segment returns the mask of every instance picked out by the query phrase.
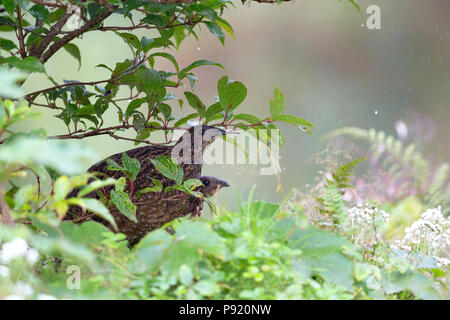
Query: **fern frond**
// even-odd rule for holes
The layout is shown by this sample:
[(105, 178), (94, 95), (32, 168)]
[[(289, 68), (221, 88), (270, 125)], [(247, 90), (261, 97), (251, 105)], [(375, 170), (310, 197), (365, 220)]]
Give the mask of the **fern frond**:
[[(421, 153), (413, 143), (405, 146), (402, 141), (390, 135), (385, 134), (383, 131), (377, 131), (373, 128), (368, 130), (354, 127), (345, 127), (336, 130), (327, 135), (325, 138), (332, 138), (340, 136), (351, 138), (369, 143), (371, 156), (375, 160), (379, 160), (385, 169), (394, 176), (400, 173), (400, 168), (406, 168), (414, 179), (416, 183), (416, 187), (421, 190), (425, 190), (426, 185), (430, 174), (430, 168), (428, 163)], [(396, 162), (399, 162), (402, 166), (398, 167)], [(380, 160), (383, 156), (387, 156), (382, 161)], [(388, 157), (390, 154), (392, 158)]]

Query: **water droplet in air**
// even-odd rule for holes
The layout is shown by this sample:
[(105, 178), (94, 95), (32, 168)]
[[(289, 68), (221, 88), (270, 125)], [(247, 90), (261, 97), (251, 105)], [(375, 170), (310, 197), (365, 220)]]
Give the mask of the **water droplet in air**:
[(399, 138), (401, 139), (405, 139), (407, 137), (408, 133), (408, 128), (405, 122), (399, 120), (395, 122), (395, 129)]
[(374, 113), (376, 115), (378, 115), (378, 110), (375, 110)]
[(199, 47), (196, 49), (199, 51), (202, 49)]

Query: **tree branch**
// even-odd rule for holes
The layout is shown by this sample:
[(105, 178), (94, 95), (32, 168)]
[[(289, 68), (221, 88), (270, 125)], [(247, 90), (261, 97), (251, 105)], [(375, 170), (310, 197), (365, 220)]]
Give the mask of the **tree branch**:
[(90, 29), (94, 26), (101, 22), (111, 15), (117, 8), (117, 6), (113, 6), (107, 5), (102, 13), (89, 21), (81, 27), (69, 33), (49, 47), (49, 49), (42, 55), (40, 59), (43, 64), (61, 48), (70, 41), (84, 33)]
[[(36, 57), (36, 58), (40, 58), (42, 54), (54, 38), (56, 36), (59, 34), (69, 18), (71, 17), (73, 13), (72, 12), (68, 13), (66, 12), (50, 29), (48, 33), (41, 42), (38, 47), (33, 46), (30, 51), (30, 55)], [(40, 61), (41, 60), (43, 62), (41, 57)]]
[(17, 37), (19, 42), (19, 52), (20, 54), (22, 59), (24, 59), (26, 57), (26, 53), (24, 41), (24, 37), (22, 25), (22, 15), (21, 11), (20, 6), (17, 6), (16, 8), (18, 23), (18, 29), (16, 32)]

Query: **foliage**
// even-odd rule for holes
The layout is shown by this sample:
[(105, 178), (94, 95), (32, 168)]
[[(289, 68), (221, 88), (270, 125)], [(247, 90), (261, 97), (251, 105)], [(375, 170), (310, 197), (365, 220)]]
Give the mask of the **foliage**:
[(450, 211), (450, 174), (448, 164), (446, 162), (435, 168), (413, 143), (406, 145), (400, 140), (388, 135), (383, 132), (372, 129), (367, 130), (359, 128), (346, 127), (335, 130), (327, 135), (328, 138), (345, 137), (364, 141), (369, 143), (369, 155), (372, 166), (376, 168), (376, 164), (379, 164), (388, 177), (395, 181), (399, 189), (396, 193), (397, 196), (403, 195), (405, 197), (413, 195), (418, 197), (430, 208), (434, 208), (440, 205), (447, 215)]
[[(259, 139), (268, 141), (262, 129), (274, 129), (276, 121), (284, 121), (310, 133), (313, 125), (302, 118), (284, 114), (285, 97), (277, 87), (269, 104), (270, 115), (262, 119), (253, 115), (237, 112), (248, 94), (244, 84), (224, 76), (217, 83), (217, 101), (208, 107), (192, 90), (182, 94), (192, 110), (176, 118), (172, 102), (183, 108), (183, 100), (168, 91), (188, 82), (193, 90), (197, 79), (194, 70), (199, 67), (212, 66), (225, 69), (220, 63), (202, 59), (183, 67), (164, 49), (178, 46), (190, 35), (197, 37), (196, 32), (202, 24), (223, 43), (225, 31), (234, 36), (232, 27), (222, 17), (223, 11), (234, 4), (228, 1), (162, 2), (137, 1), (77, 2), (83, 19), (80, 24), (68, 30), (61, 29), (75, 16), (65, 1), (51, 2), (2, 0), (0, 4), (0, 30), (16, 39), (0, 38), (0, 96), (0, 151), (0, 298), (48, 299), (52, 298), (211, 299), (423, 299), (448, 298), (448, 262), (442, 249), (448, 242), (448, 220), (442, 215), (439, 207), (424, 212), (419, 219), (410, 220), (404, 236), (397, 242), (386, 236), (391, 216), (371, 202), (359, 207), (345, 200), (343, 193), (352, 187), (350, 173), (361, 159), (339, 166), (321, 187), (314, 210), (327, 215), (323, 221), (309, 220), (305, 210), (290, 195), (280, 204), (255, 201), (253, 192), (235, 213), (220, 208), (210, 220), (187, 217), (172, 221), (163, 228), (150, 233), (132, 249), (127, 248), (124, 234), (113, 232), (93, 220), (79, 225), (62, 220), (70, 206), (77, 206), (108, 221), (115, 227), (115, 222), (108, 210), (109, 201), (131, 220), (136, 220), (134, 200), (148, 192), (165, 193), (175, 190), (198, 196), (195, 190), (201, 183), (194, 179), (183, 181), (182, 169), (169, 158), (159, 157), (150, 160), (157, 170), (174, 183), (169, 187), (152, 178), (152, 185), (140, 190), (133, 190), (133, 184), (141, 168), (139, 161), (124, 154), (120, 163), (108, 161), (109, 170), (124, 172), (124, 177), (116, 180), (83, 173), (85, 166), (97, 158), (96, 153), (82, 144), (64, 140), (105, 134), (117, 139), (152, 144), (155, 131), (164, 131), (167, 145), (173, 141), (167, 135), (194, 119), (213, 125), (234, 129), (257, 129)], [(45, 64), (59, 49), (64, 49), (81, 67), (82, 53), (71, 41), (85, 32), (112, 31), (130, 47), (130, 57), (111, 66), (97, 65), (111, 72), (108, 79), (85, 82), (65, 80), (58, 84), (46, 71)], [(445, 163), (434, 174), (431, 182), (429, 164), (412, 146), (406, 147), (391, 137), (373, 131), (353, 130), (353, 134), (378, 146), (371, 158), (378, 160), (388, 151), (399, 161), (392, 173), (410, 171), (419, 178), (413, 184), (421, 192), (420, 205), (428, 207), (441, 202), (447, 209), (445, 193), (448, 188), (448, 167)], [(44, 129), (15, 133), (13, 125), (20, 121), (38, 117), (35, 106), (53, 109), (68, 128), (68, 133), (48, 138)], [(28, 93), (20, 100), (23, 94), (16, 84), (32, 72), (43, 74), (54, 86)], [(114, 13), (122, 16), (128, 26), (111, 26), (103, 22)], [(109, 107), (117, 110), (117, 123), (106, 125), (103, 118)], [(132, 32), (137, 29), (154, 29), (158, 33), (154, 38), (138, 37)], [(156, 59), (168, 59), (173, 65), (173, 70), (156, 70)], [(432, 242), (423, 240), (424, 226), (433, 226)], [(92, 191), (103, 195), (106, 187), (111, 195), (100, 200), (87, 197)], [(117, 134), (131, 129), (137, 133), (134, 140)], [(405, 202), (389, 207), (394, 211), (405, 212)], [(383, 159), (387, 167), (395, 164), (391, 156)], [(77, 287), (76, 270), (80, 271), (81, 281)], [(121, 103), (132, 99), (125, 107)]]
[[(2, 267), (3, 273), (10, 275), (0, 277), (2, 283), (0, 295), (4, 297), (13, 294), (28, 298), (56, 297), (61, 298), (204, 299), (378, 299), (402, 299), (406, 298), (433, 299), (443, 296), (442, 284), (432, 278), (440, 279), (446, 272), (433, 259), (416, 251), (410, 252), (392, 247), (386, 242), (380, 243), (375, 255), (368, 253), (367, 245), (353, 241), (351, 237), (341, 231), (330, 232), (310, 224), (302, 214), (272, 203), (256, 202), (250, 197), (248, 202), (243, 204), (239, 212), (221, 212), (208, 221), (201, 219), (193, 221), (187, 217), (169, 224), (176, 233), (171, 234), (162, 229), (150, 233), (132, 250), (128, 249), (121, 235), (112, 233), (102, 225), (95, 222), (87, 222), (80, 226), (65, 222), (58, 224), (59, 231), (45, 235), (26, 226), (13, 229), (0, 228)], [(81, 288), (70, 290), (66, 285), (68, 267), (75, 265), (81, 268)], [(15, 272), (18, 265), (27, 271), (17, 278)], [(30, 257), (29, 250), (38, 250), (40, 259)], [(25, 249), (18, 250), (18, 242), (26, 241)], [(14, 245), (17, 255), (11, 256), (9, 249)]]
[[(185, 39), (192, 35), (197, 39), (197, 32), (203, 25), (224, 44), (225, 32), (234, 37), (233, 27), (222, 17), (225, 10), (235, 5), (228, 0), (210, 1), (134, 1), (85, 1), (72, 3), (66, 2), (51, 3), (27, 0), (23, 1), (6, 0), (0, 2), (3, 9), (0, 14), (0, 30), (17, 39), (0, 38), (0, 47), (8, 56), (0, 58), (0, 64), (11, 69), (3, 69), (13, 81), (24, 78), (23, 73), (16, 73), (15, 69), (31, 73), (40, 73), (52, 82), (54, 86), (27, 93), (24, 97), (30, 106), (49, 109), (59, 112), (55, 116), (63, 121), (68, 132), (51, 137), (59, 139), (78, 139), (101, 135), (108, 135), (116, 139), (130, 140), (139, 143), (154, 144), (154, 131), (164, 131), (165, 143), (170, 144), (173, 140), (167, 137), (175, 130), (184, 128), (188, 121), (194, 119), (217, 126), (245, 129), (275, 129), (273, 122), (286, 121), (309, 132), (314, 127), (311, 123), (299, 117), (283, 114), (284, 98), (280, 90), (275, 89), (275, 98), (270, 103), (271, 115), (263, 119), (247, 114), (238, 114), (236, 109), (246, 99), (247, 89), (243, 83), (230, 80), (227, 75), (218, 80), (218, 100), (208, 107), (199, 97), (191, 91), (185, 91), (184, 96), (192, 110), (182, 110), (184, 100), (170, 91), (183, 86), (187, 81), (193, 90), (197, 79), (195, 72), (198, 67), (213, 66), (226, 70), (220, 63), (208, 60), (197, 60), (182, 68), (176, 59), (167, 49), (178, 48)], [(88, 32), (112, 32), (130, 48), (130, 57), (111, 66), (100, 64), (95, 67), (106, 69), (111, 74), (107, 79), (85, 82), (73, 79), (57, 82), (45, 69), (45, 63), (57, 52), (62, 49), (74, 57), (81, 68), (82, 51), (71, 41)], [(104, 22), (113, 15), (121, 16), (126, 26), (105, 26)], [(109, 125), (103, 118), (111, 108), (117, 111), (117, 122)], [(158, 70), (155, 63), (160, 59), (167, 59), (174, 67), (170, 70)], [(135, 35), (139, 29), (154, 30), (158, 33), (152, 38)], [(0, 92), (3, 97), (16, 98), (20, 95), (19, 91)], [(129, 138), (121, 134), (131, 129), (135, 132), (135, 138)], [(173, 104), (180, 106), (178, 112)]]

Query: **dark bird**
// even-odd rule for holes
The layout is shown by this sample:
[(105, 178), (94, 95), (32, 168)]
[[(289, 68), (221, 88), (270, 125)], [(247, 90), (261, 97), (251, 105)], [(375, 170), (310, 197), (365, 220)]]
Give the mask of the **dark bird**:
[[(195, 178), (199, 178), (201, 174), (203, 152), (207, 146), (211, 144), (215, 139), (215, 137), (225, 135), (225, 131), (219, 128), (203, 125), (200, 125), (189, 128), (179, 139), (173, 146), (145, 146), (129, 150), (124, 152), (130, 157), (139, 160), (141, 168), (132, 186), (127, 187), (137, 190), (147, 187), (151, 181), (149, 177), (156, 179), (161, 181), (165, 187), (173, 184), (173, 181), (165, 177), (155, 169), (153, 165), (148, 161), (149, 157), (153, 159), (158, 156), (171, 156), (177, 159), (184, 172), (184, 180)], [(108, 170), (107, 159), (110, 159), (120, 163), (123, 153), (117, 153), (95, 164), (88, 169), (88, 172), (92, 172), (101, 173), (108, 177), (118, 179), (124, 176), (122, 172)]]
[[(204, 184), (196, 188), (195, 191), (200, 192), (203, 196), (199, 198), (190, 195), (178, 194), (173, 191), (165, 193), (162, 198), (154, 193), (148, 193), (139, 198), (135, 204), (137, 208), (136, 212), (137, 224), (124, 215), (115, 207), (110, 207), (110, 213), (113, 217), (118, 227), (118, 232), (124, 233), (127, 238), (129, 247), (132, 247), (140, 241), (146, 234), (163, 226), (167, 223), (173, 220), (190, 214), (193, 216), (199, 215), (203, 207), (203, 199), (215, 195), (221, 188), (230, 186), (227, 182), (214, 177), (204, 176), (198, 179)], [(75, 220), (78, 224), (86, 221), (93, 220), (101, 223), (108, 227), (111, 231), (115, 231), (110, 223), (99, 217), (92, 214), (87, 214)]]
[[(133, 201), (133, 192), (148, 187), (151, 182), (151, 178), (161, 181), (164, 188), (174, 184), (174, 182), (158, 172), (148, 159), (160, 156), (170, 156), (177, 159), (184, 173), (183, 180), (192, 179), (200, 179), (202, 164), (202, 154), (206, 147), (214, 141), (215, 137), (226, 134), (224, 130), (208, 126), (203, 125), (191, 127), (173, 146), (146, 146), (129, 150), (125, 152), (129, 157), (139, 160), (141, 168), (136, 178), (133, 182), (129, 180), (126, 191), (130, 194)], [(131, 246), (138, 242), (147, 233), (178, 217), (186, 215), (201, 210), (201, 201), (196, 197), (179, 194), (175, 190), (161, 195), (148, 192), (132, 202), (136, 205), (136, 213), (137, 223), (133, 222), (121, 213), (113, 205), (108, 209), (116, 221), (119, 231), (126, 234)], [(117, 153), (97, 163), (89, 168), (88, 172), (100, 173), (104, 178), (109, 177), (117, 179), (125, 175), (120, 171), (108, 170), (107, 159), (111, 159), (119, 163), (123, 153)], [(198, 191), (207, 197), (222, 187), (229, 185), (225, 182), (212, 177), (202, 177), (205, 185), (198, 188)], [(80, 207), (71, 207), (64, 220), (73, 220), (79, 222), (86, 221), (85, 217), (91, 217), (91, 215), (82, 212)], [(102, 189), (107, 198), (112, 187)], [(91, 218), (106, 224), (110, 225), (99, 217)], [(98, 194), (94, 192), (86, 196), (99, 198)], [(73, 190), (67, 197), (76, 196), (77, 190)]]

